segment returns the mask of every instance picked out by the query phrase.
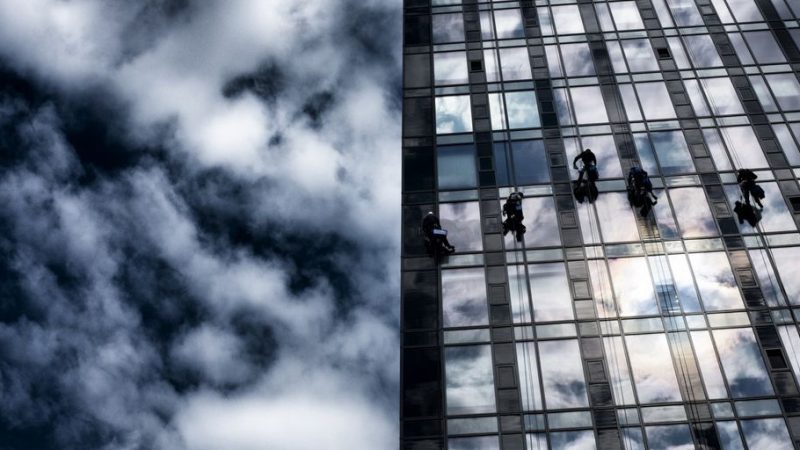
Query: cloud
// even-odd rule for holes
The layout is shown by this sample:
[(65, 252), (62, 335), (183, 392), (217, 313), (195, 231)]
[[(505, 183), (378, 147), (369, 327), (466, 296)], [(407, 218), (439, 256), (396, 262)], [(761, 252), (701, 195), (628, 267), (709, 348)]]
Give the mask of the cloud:
[(251, 0), (211, 3), (186, 0), (130, 2), (32, 0), (23, 4), (0, 0), (0, 219), (0, 433), (7, 437), (5, 448), (349, 448), (391, 448), (397, 444), (399, 149), (398, 75), (399, 3), (377, 1), (283, 2), (272, 4)]

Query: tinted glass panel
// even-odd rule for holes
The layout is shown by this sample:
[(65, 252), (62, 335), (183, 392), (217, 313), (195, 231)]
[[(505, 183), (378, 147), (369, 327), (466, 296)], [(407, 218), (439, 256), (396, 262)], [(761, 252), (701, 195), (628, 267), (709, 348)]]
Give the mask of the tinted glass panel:
[(608, 365), (608, 369), (611, 379), (611, 384), (614, 400), (616, 405), (636, 404), (633, 389), (633, 383), (628, 370), (627, 358), (621, 337), (603, 338)]
[(484, 268), (474, 269), (442, 270), (442, 302), (444, 326), (448, 327), (482, 325), (488, 324)]
[(500, 450), (499, 437), (495, 435), (496, 436), (463, 437), (448, 439), (448, 450)]
[(786, 300), (781, 290), (777, 277), (770, 261), (771, 259), (765, 250), (757, 249), (749, 251), (751, 262), (758, 278), (758, 281), (765, 299), (769, 306), (782, 306), (786, 304)]
[(652, 426), (646, 427), (646, 432), (649, 448), (662, 450), (690, 450), (695, 448), (688, 425), (670, 425), (668, 426)]
[(688, 36), (684, 37), (689, 56), (695, 67), (700, 68), (717, 67), (722, 66), (722, 62), (709, 35), (698, 35), (694, 36)]
[(650, 335), (631, 335), (624, 337), (628, 348), (634, 380), (640, 403), (653, 403), (673, 401), (680, 401), (681, 397), (671, 359), (670, 351), (664, 334), (652, 334)]
[(800, 247), (790, 247), (786, 248), (776, 248), (772, 250), (775, 263), (787, 296), (790, 302), (795, 305), (800, 304), (800, 264), (796, 263), (800, 260)]
[(561, 408), (588, 407), (588, 400), (583, 370), (577, 340), (557, 340), (555, 341), (543, 341), (539, 343), (543, 383), (546, 403), (548, 409)]
[(615, 295), (621, 316), (632, 316), (656, 314), (658, 313), (654, 290), (650, 278), (647, 260), (641, 257), (629, 258), (608, 259), (609, 266)]
[(591, 431), (572, 431), (570, 432), (560, 432), (550, 433), (551, 440), (553, 449), (587, 450), (593, 450), (597, 448), (595, 442), (594, 433)]
[(690, 172), (694, 172), (694, 167), (687, 143), (682, 132), (678, 131), (664, 132), (651, 133), (651, 137), (663, 174), (668, 175)]
[(563, 263), (548, 263), (544, 264), (529, 264), (529, 273), (534, 311), (534, 319), (538, 322), (564, 320), (570, 320), (574, 319), (570, 292), (567, 280), (566, 269)]
[(434, 73), (436, 85), (459, 84), (463, 84), (468, 82), (468, 76), (466, 52), (449, 52), (447, 53), (434, 53)]
[(703, 21), (693, 0), (666, 0), (669, 7), (673, 14), (675, 21), (678, 26), (690, 26), (703, 25)]
[(516, 185), (524, 185), (546, 183), (550, 182), (547, 159), (543, 141), (539, 140), (528, 140), (524, 141), (512, 141), (511, 146), (513, 157), (514, 169)]
[(520, 393), (524, 410), (539, 410), (543, 409), (538, 371), (537, 354), (535, 342), (523, 342), (516, 344), (518, 367), (518, 374), (520, 381)]
[(435, 101), (436, 109), (436, 130), (438, 134), (468, 132), (472, 131), (472, 123), (470, 103), (470, 97), (467, 95), (455, 96), (436, 97)]
[(774, 419), (746, 420), (741, 422), (742, 430), (745, 436), (746, 443), (750, 449), (767, 449), (792, 448), (793, 446), (785, 423), (783, 419), (776, 418)]
[(523, 30), (521, 13), (519, 9), (506, 9), (502, 10), (495, 10), (494, 13), (497, 39), (518, 38), (524, 37), (524, 30)]
[(790, 325), (788, 326), (779, 326), (778, 331), (790, 363), (790, 365), (796, 377), (800, 378), (800, 335), (798, 335), (798, 331), (795, 325)]
[(712, 311), (745, 308), (726, 254), (722, 252), (714, 252), (712, 253), (691, 253), (689, 257), (697, 282), (701, 298), (705, 307), (706, 311)]
[(633, 40), (623, 40), (621, 43), (623, 49), (631, 71), (638, 72), (658, 70), (659, 67), (648, 39), (635, 39)]
[[(626, 194), (617, 192), (611, 192), (600, 195), (595, 203), (598, 215), (603, 238), (605, 242), (638, 241), (639, 237), (637, 226), (633, 213), (628, 202)], [(595, 228), (594, 233), (598, 233)]]
[(727, 392), (714, 349), (709, 331), (696, 331), (690, 333), (694, 346), (698, 363), (699, 364), (705, 386), (710, 399), (719, 399), (728, 397)]
[[(533, 231), (525, 234), (524, 238), (525, 246), (529, 248), (560, 245), (561, 241), (556, 216), (554, 199), (551, 197), (530, 197), (523, 200), (523, 209), (525, 217), (523, 223), (527, 229)], [(512, 236), (510, 232), (506, 237), (506, 248), (513, 248)]]
[(500, 49), (499, 53), (502, 71), (503, 81), (523, 80), (531, 79), (531, 72), (527, 49), (523, 47)]
[(588, 44), (584, 43), (577, 43), (573, 44), (561, 44), (560, 49), (562, 54), (564, 67), (567, 76), (573, 76), (573, 77), (594, 75), (595, 71), (592, 62), (591, 53)]
[(490, 413), (495, 412), (495, 403), (491, 349), (490, 345), (480, 345), (476, 346), (445, 347), (446, 393), (448, 415)]
[(457, 145), (453, 146), (442, 146), (437, 149), (438, 159), (437, 157), (438, 179), (439, 189), (451, 189), (475, 187), (477, 180), (477, 171), (475, 165), (475, 148), (471, 145)]
[(608, 4), (610, 8), (613, 18), (618, 30), (626, 30), (643, 29), (644, 25), (635, 2), (633, 1), (623, 1), (621, 2), (612, 2)]
[(681, 237), (686, 238), (716, 236), (717, 232), (713, 217), (706, 201), (702, 188), (681, 188), (677, 189), (670, 189), (669, 194), (675, 207), (675, 211), (678, 223), (681, 229)]
[(684, 312), (700, 312), (701, 310), (698, 298), (692, 277), (692, 273), (689, 264), (685, 255), (681, 254), (668, 255), (669, 264), (675, 284), (676, 291)]
[(649, 120), (672, 119), (677, 117), (664, 82), (651, 82), (649, 83), (639, 83), (635, 84), (635, 88), (641, 103), (645, 118)]
[(584, 33), (584, 30), (578, 6), (574, 5), (568, 5), (564, 6), (556, 6), (552, 7), (552, 16), (555, 23), (555, 27), (558, 34), (567, 34)]
[(787, 74), (778, 74), (766, 75), (765, 77), (781, 108), (785, 111), (800, 110), (800, 84), (794, 74), (789, 73)]
[(744, 111), (733, 86), (729, 78), (712, 78), (703, 80), (702, 84), (709, 99), (710, 105), (712, 110), (715, 115), (720, 115), (743, 114)]
[(432, 21), (433, 31), (433, 42), (437, 44), (444, 43), (464, 41), (464, 28), (462, 14), (458, 13), (452, 14), (441, 14), (433, 15)]
[(755, 337), (751, 328), (713, 330), (713, 334), (722, 365), (733, 398), (767, 395), (773, 395), (773, 390)]
[(448, 239), (459, 251), (478, 251), (482, 249), (481, 223), (480, 212), (478, 202), (467, 202), (463, 203), (451, 203), (440, 204), (439, 209), (439, 215), (442, 227), (448, 231)]
[(742, 34), (749, 45), (756, 60), (759, 64), (782, 63), (786, 60), (779, 46), (772, 35), (769, 31), (756, 31), (752, 32), (746, 32)]
[(573, 101), (575, 114), (578, 124), (604, 123), (609, 121), (608, 120), (601, 92), (599, 86), (589, 86), (583, 87), (569, 88)]
[(537, 106), (536, 95), (534, 91), (522, 91), (520, 92), (509, 92), (505, 94), (505, 100), (508, 117), (508, 125), (510, 129), (521, 128), (539, 127), (540, 123)]
[(733, 156), (736, 167), (759, 168), (769, 167), (757, 138), (751, 126), (739, 126), (737, 127), (721, 127), (722, 136), (728, 149)]
[(744, 450), (744, 448), (736, 422), (730, 421), (726, 421), (722, 422), (717, 422), (717, 430), (719, 434), (721, 446), (723, 450)]
[(734, 17), (739, 22), (743, 22), (762, 21), (764, 19), (754, 1), (755, 0), (727, 0)]

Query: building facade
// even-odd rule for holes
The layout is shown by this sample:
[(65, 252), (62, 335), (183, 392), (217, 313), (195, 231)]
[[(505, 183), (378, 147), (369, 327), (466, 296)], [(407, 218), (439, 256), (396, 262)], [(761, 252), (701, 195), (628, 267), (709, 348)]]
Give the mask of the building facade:
[[(518, 0), (512, 1), (404, 0), (401, 449), (772, 449), (797, 448), (800, 441), (800, 337), (797, 326), (800, 315), (800, 81), (800, 0)], [(756, 229), (737, 220), (732, 208), (740, 196), (735, 169), (752, 168), (766, 193), (763, 217)], [(600, 174), (598, 201), (578, 203), (572, 195), (572, 159), (584, 147), (596, 152)], [(457, 252), (437, 265), (426, 255), (418, 225), (426, 211), (437, 212)], [(648, 170), (659, 200), (652, 213), (642, 218), (626, 201), (625, 174), (634, 165)], [(527, 230), (522, 243), (502, 234), (501, 204), (512, 190), (523, 191)]]

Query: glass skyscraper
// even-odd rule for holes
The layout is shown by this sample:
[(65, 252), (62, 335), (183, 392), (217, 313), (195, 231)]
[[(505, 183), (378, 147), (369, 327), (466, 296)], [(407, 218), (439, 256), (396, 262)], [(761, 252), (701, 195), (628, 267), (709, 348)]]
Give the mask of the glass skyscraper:
[[(405, 0), (404, 19), (401, 449), (774, 449), (797, 448), (800, 437), (800, 337), (797, 326), (800, 320), (800, 81), (800, 0), (519, 0), (513, 1)], [(763, 219), (756, 229), (738, 221), (732, 207), (740, 197), (735, 170), (752, 168), (766, 193)], [(572, 195), (572, 158), (585, 147), (597, 153), (599, 199), (579, 204)], [(437, 212), (457, 252), (437, 265), (424, 251), (419, 221), (428, 210)], [(631, 166), (642, 166), (651, 176), (659, 202), (645, 218), (627, 204), (625, 176)], [(522, 243), (502, 234), (501, 202), (514, 190), (523, 191), (527, 230)]]

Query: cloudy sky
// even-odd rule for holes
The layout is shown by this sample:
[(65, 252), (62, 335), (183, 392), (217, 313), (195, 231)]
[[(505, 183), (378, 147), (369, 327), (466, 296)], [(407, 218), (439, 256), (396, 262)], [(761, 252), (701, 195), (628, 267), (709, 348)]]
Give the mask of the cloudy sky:
[(388, 449), (397, 447), (398, 349), (400, 0), (0, 0), (0, 449)]

